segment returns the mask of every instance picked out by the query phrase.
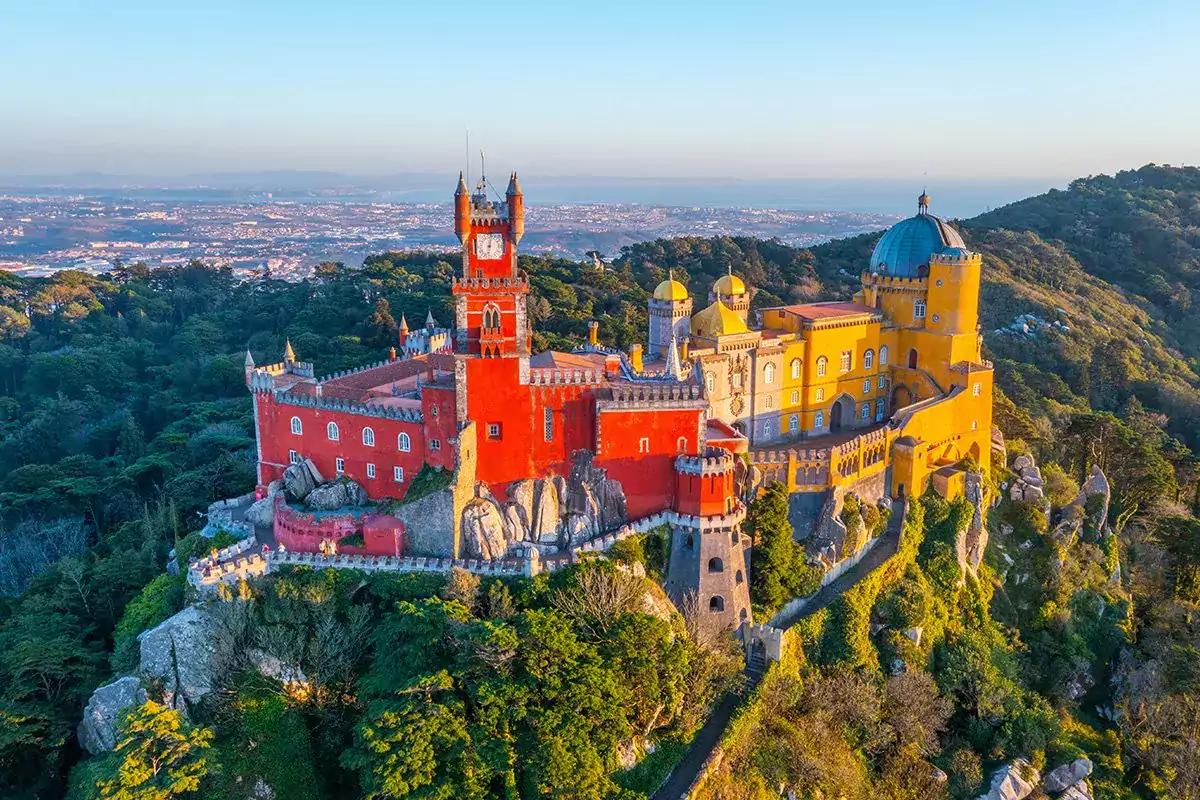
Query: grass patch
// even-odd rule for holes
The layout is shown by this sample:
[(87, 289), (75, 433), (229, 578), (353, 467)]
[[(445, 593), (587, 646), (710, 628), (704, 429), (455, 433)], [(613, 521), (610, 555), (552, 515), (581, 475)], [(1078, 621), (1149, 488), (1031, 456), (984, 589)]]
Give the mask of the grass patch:
[(673, 738), (660, 741), (655, 751), (646, 756), (634, 766), (614, 774), (613, 779), (621, 788), (642, 794), (648, 797), (658, 789), (685, 755), (690, 745), (690, 740)]

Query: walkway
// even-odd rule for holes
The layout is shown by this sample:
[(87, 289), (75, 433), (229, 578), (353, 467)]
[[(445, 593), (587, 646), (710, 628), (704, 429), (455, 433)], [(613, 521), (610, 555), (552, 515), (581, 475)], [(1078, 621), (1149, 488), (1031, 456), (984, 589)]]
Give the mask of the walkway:
[[(751, 663), (743, 670), (746, 680), (743, 688), (729, 693), (720, 700), (693, 740), (687, 752), (662, 785), (652, 796), (652, 800), (687, 800), (706, 763), (722, 738), (732, 716), (752, 693), (766, 671), (763, 663)], [(903, 503), (894, 501), (887, 529), (874, 549), (848, 572), (818, 591), (794, 619), (788, 622), (784, 629), (792, 626), (802, 619), (828, 606), (837, 598), (897, 552), (903, 521)]]

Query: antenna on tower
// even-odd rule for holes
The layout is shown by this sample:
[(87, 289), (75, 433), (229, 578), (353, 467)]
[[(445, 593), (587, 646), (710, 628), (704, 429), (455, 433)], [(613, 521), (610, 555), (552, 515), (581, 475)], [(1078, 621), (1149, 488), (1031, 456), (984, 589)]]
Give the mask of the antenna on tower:
[(486, 179), (485, 156), (484, 150), (480, 148), (481, 172), (480, 187), (486, 190)]
[(469, 128), (465, 128), (465, 148), (464, 155), (466, 178), (466, 182), (469, 187), (470, 183), (470, 157)]

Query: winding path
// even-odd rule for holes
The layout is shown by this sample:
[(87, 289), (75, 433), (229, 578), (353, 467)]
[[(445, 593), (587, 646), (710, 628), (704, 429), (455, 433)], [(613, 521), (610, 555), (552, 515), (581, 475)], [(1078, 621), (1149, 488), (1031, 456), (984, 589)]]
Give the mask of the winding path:
[[(746, 679), (742, 687), (725, 695), (716, 705), (708, 718), (695, 736), (685, 755), (672, 771), (666, 780), (652, 796), (652, 800), (687, 800), (704, 767), (720, 741), (733, 715), (752, 693), (764, 674), (766, 665), (759, 660), (748, 663), (743, 673)], [(897, 552), (903, 521), (904, 503), (894, 502), (887, 529), (878, 543), (860, 562), (841, 576), (819, 590), (805, 606), (783, 629), (789, 628), (802, 619), (826, 607), (865, 576), (884, 563)]]

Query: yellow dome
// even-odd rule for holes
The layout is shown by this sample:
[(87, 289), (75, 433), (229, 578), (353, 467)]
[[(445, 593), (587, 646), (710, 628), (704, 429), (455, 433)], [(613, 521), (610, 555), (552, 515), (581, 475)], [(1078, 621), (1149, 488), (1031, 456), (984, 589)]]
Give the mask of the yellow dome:
[(658, 300), (673, 301), (687, 300), (688, 296), (686, 287), (681, 283), (672, 278), (668, 278), (659, 284), (654, 291), (654, 298)]
[(708, 338), (714, 338), (725, 335), (743, 333), (749, 330), (745, 322), (740, 315), (718, 300), (692, 317), (691, 322), (691, 331), (693, 335)]
[(744, 282), (738, 277), (730, 273), (718, 279), (714, 286), (714, 292), (720, 296), (740, 296), (746, 294), (746, 287)]

